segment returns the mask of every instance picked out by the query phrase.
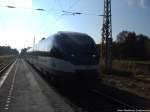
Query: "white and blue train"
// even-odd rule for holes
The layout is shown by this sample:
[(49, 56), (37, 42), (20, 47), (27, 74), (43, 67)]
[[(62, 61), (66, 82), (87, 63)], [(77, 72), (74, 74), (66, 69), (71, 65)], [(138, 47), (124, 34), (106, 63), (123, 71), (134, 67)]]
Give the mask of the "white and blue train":
[(61, 31), (47, 38), (43, 38), (43, 39), (39, 41), (40, 42), (33, 47), (28, 50), (27, 51), (26, 60), (37, 68), (43, 71), (56, 78), (70, 78), (75, 76), (81, 77), (79, 76), (92, 78), (95, 77), (99, 77), (99, 55), (98, 50), (94, 41), (91, 37), (86, 34), (82, 33), (74, 32)]

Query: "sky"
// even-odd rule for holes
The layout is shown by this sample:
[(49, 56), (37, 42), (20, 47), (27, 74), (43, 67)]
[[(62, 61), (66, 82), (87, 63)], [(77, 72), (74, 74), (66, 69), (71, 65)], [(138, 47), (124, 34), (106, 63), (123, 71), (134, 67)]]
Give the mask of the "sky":
[[(102, 31), (101, 31), (103, 20), (103, 16), (97, 16), (103, 14), (103, 5), (104, 0), (0, 0), (0, 46), (7, 45), (11, 46), (12, 48), (16, 48), (19, 50), (25, 47), (32, 47), (34, 38), (35, 38), (35, 43), (38, 43), (39, 40), (44, 37), (45, 38), (59, 31), (71, 31), (87, 33), (89, 35), (94, 39), (96, 43), (100, 43), (101, 39), (101, 35)], [(150, 37), (150, 13), (149, 15), (150, 8), (150, 0), (112, 0), (112, 32), (113, 40), (115, 40), (118, 33), (124, 30), (134, 31), (138, 34), (142, 33)], [(84, 13), (81, 15), (71, 15), (62, 11), (75, 12), (79, 12)], [(9, 8), (5, 6), (13, 6), (16, 8)], [(37, 9), (44, 9), (44, 11), (36, 10)]]

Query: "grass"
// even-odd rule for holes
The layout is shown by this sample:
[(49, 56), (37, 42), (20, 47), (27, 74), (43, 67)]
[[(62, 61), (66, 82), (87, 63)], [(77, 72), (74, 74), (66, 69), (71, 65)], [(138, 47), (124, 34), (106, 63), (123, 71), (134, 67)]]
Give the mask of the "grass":
[(133, 66), (141, 64), (140, 65), (142, 64), (143, 65), (150, 65), (150, 60), (148, 61), (141, 61), (127, 60), (113, 60), (113, 63), (123, 64), (128, 65), (132, 65)]
[(150, 75), (150, 61), (130, 61), (132, 60), (127, 61), (121, 60), (122, 61), (118, 60), (114, 60), (112, 63), (112, 69), (114, 70), (118, 70), (123, 71), (130, 72), (134, 75)]
[(104, 64), (101, 65), (102, 77), (103, 84), (104, 83), (110, 85), (123, 90), (128, 91), (130, 92), (146, 98), (148, 98), (150, 99), (150, 66), (150, 61), (134, 61), (128, 60), (130, 61), (120, 60), (113, 60), (112, 65), (112, 70), (108, 75), (104, 70)]
[[(112, 63), (112, 70), (109, 74), (116, 75), (114, 76), (125, 77), (130, 78), (141, 81), (150, 82), (150, 61), (134, 61), (128, 60), (130, 61), (120, 60), (113, 60)], [(101, 70), (104, 75), (107, 74), (108, 74), (105, 70), (104, 69), (104, 64), (101, 65)]]
[(17, 56), (9, 55), (2, 55), (4, 56), (0, 56), (0, 66), (2, 64), (6, 64), (15, 59), (16, 57)]

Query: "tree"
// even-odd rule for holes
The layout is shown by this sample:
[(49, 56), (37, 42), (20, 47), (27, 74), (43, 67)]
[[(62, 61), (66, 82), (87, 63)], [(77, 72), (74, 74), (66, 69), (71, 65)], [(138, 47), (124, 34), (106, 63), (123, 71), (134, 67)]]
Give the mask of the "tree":
[(119, 43), (124, 43), (126, 41), (126, 37), (127, 37), (129, 32), (127, 31), (123, 31), (121, 32), (117, 35), (117, 39), (116, 42)]
[(116, 42), (113, 43), (113, 57), (119, 59), (117, 58), (132, 60), (141, 60), (150, 59), (149, 50), (150, 46), (149, 48), (149, 42), (150, 40), (148, 36), (142, 34), (138, 35), (137, 36), (135, 32), (124, 31), (120, 32), (117, 36), (117, 38)]
[(0, 46), (0, 55), (18, 55), (19, 53), (17, 49), (13, 49), (9, 46)]

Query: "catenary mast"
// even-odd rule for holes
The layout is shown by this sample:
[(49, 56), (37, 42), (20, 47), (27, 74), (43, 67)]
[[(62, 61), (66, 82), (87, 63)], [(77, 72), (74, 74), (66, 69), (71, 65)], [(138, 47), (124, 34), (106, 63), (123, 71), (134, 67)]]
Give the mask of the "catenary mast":
[(111, 51), (112, 45), (112, 26), (111, 15), (112, 17), (111, 12), (111, 0), (104, 0), (104, 10), (103, 19), (102, 34), (102, 52), (101, 50), (102, 54), (102, 59), (103, 59), (105, 64), (105, 68), (107, 72), (111, 71), (112, 65), (112, 58), (111, 54), (112, 55)]

